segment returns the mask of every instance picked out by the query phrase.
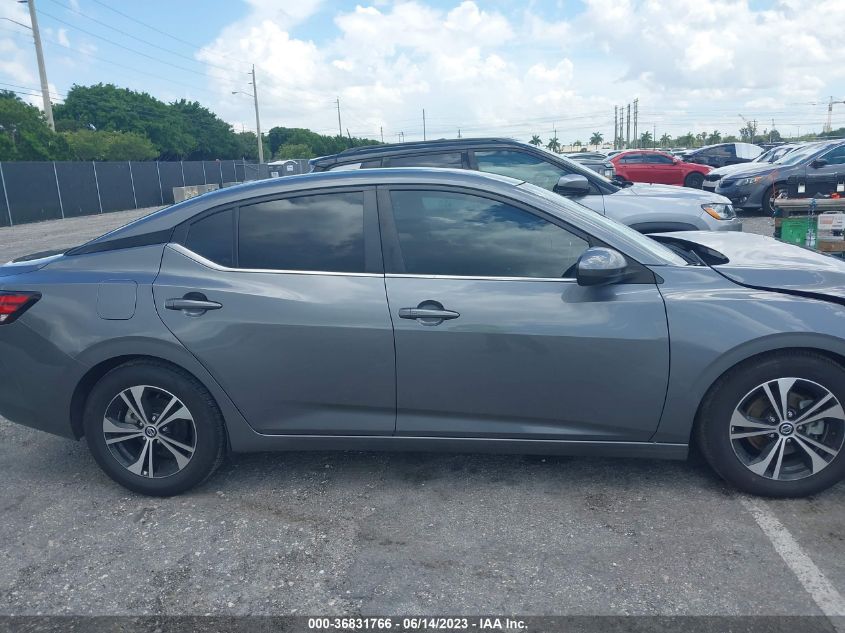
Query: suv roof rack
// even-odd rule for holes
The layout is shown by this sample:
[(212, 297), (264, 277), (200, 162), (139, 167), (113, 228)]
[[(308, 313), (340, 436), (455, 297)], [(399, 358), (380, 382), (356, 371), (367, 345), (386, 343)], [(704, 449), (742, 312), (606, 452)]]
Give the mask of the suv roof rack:
[[(484, 137), (480, 138), (443, 139), (398, 143), (394, 143), (362, 146), (350, 148), (333, 155), (345, 157), (358, 154), (371, 154), (401, 148), (405, 150), (443, 145), (456, 145), (473, 144), (489, 142), (497, 142), (520, 143), (514, 139), (503, 137)], [(320, 157), (323, 158), (329, 158), (330, 156)]]

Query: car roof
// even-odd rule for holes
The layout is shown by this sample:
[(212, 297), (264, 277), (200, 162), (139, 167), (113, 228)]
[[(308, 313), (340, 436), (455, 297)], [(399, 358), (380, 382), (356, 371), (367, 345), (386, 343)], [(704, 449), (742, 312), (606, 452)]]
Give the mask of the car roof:
[(424, 152), (430, 150), (447, 150), (452, 149), (460, 151), (470, 147), (497, 146), (507, 145), (525, 147), (534, 147), (529, 144), (521, 142), (511, 138), (499, 137), (484, 137), (481, 138), (443, 139), (436, 140), (370, 145), (351, 148), (336, 154), (315, 158), (310, 161), (312, 165), (325, 166), (341, 163), (366, 161), (388, 156), (402, 154), (417, 151)]
[(97, 238), (69, 252), (76, 253), (91, 252), (102, 249), (105, 244), (116, 241), (130, 241), (135, 238), (170, 230), (201, 212), (212, 208), (231, 206), (243, 201), (283, 194), (314, 191), (326, 188), (355, 187), (365, 187), (381, 185), (414, 184), (460, 186), (507, 194), (524, 181), (496, 174), (457, 169), (423, 168), (386, 168), (346, 171), (331, 171), (287, 176), (247, 182), (206, 193), (162, 209)]

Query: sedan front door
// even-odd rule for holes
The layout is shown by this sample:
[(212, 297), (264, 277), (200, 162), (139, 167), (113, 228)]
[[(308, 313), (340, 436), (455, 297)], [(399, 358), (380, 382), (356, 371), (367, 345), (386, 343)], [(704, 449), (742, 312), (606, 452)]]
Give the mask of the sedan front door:
[(669, 346), (665, 310), (654, 280), (591, 288), (578, 286), (574, 278), (575, 262), (592, 243), (592, 237), (528, 206), (477, 191), (445, 188), (393, 187), (379, 190), (379, 210), (385, 259), (387, 292), (395, 333), (397, 384), (397, 435), (544, 439), (646, 441), (657, 427), (666, 391), (669, 367)]

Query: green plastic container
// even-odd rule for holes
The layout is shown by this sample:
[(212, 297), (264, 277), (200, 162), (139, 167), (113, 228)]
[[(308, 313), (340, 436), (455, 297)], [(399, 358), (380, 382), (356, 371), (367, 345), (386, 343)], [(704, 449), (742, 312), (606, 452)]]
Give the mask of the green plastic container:
[(816, 217), (798, 217), (796, 218), (783, 218), (781, 225), (781, 233), (780, 238), (782, 241), (803, 246), (806, 245), (808, 228), (812, 233), (815, 241), (817, 229)]

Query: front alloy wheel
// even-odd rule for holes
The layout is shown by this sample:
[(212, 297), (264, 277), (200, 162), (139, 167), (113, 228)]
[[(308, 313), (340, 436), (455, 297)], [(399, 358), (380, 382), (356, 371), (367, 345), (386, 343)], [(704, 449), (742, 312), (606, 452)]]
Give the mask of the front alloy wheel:
[(845, 408), (845, 366), (833, 359), (812, 350), (790, 349), (763, 354), (749, 359), (725, 373), (711, 388), (703, 400), (697, 417), (694, 440), (708, 462), (718, 474), (738, 488), (750, 493), (776, 497), (799, 497), (818, 493), (845, 478)]
[(792, 377), (768, 381), (752, 389), (735, 408), (730, 423), (730, 439), (735, 455), (745, 467), (757, 475), (775, 480), (797, 480), (817, 474), (834, 460), (842, 448), (845, 437), (845, 412), (839, 401), (827, 388), (813, 381)]

